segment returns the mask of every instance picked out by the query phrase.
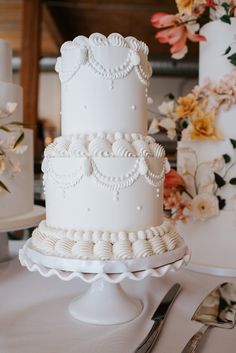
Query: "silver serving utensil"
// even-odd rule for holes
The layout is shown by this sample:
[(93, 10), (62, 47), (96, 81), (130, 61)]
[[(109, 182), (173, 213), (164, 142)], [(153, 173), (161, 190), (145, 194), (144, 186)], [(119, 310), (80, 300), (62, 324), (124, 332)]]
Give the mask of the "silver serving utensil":
[(236, 285), (232, 283), (226, 282), (216, 287), (212, 292), (211, 291), (208, 295), (199, 306), (193, 315), (192, 320), (198, 321), (204, 324), (191, 338), (186, 345), (182, 351), (182, 353), (193, 353), (197, 352), (198, 347), (201, 340), (210, 327), (214, 327), (215, 326), (223, 328), (234, 328), (236, 321)]
[(170, 289), (164, 297), (156, 310), (153, 315), (151, 319), (155, 322), (154, 323), (146, 337), (143, 340), (134, 352), (135, 353), (150, 353), (154, 346), (160, 333), (164, 323), (166, 316), (166, 315), (175, 299), (180, 291), (181, 287), (180, 284), (176, 283)]

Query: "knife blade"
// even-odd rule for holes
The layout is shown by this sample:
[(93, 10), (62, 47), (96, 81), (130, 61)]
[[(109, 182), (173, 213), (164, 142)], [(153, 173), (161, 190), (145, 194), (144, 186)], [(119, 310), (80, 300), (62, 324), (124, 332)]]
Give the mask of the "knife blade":
[(146, 336), (134, 352), (135, 353), (150, 353), (154, 346), (160, 333), (162, 328), (168, 312), (172, 304), (179, 293), (181, 289), (181, 286), (178, 282), (171, 287), (162, 300), (153, 315), (151, 319), (155, 322)]

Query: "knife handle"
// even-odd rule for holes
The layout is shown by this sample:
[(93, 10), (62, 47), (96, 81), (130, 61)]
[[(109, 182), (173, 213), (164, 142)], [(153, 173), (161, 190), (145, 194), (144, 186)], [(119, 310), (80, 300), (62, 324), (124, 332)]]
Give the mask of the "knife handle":
[(150, 353), (152, 349), (161, 330), (162, 324), (163, 326), (164, 321), (163, 320), (161, 321), (155, 321), (149, 333), (140, 344), (134, 352), (135, 353)]
[(182, 351), (182, 353), (196, 353), (197, 351), (197, 349), (202, 338), (210, 327), (211, 326), (204, 325), (193, 335), (186, 345)]

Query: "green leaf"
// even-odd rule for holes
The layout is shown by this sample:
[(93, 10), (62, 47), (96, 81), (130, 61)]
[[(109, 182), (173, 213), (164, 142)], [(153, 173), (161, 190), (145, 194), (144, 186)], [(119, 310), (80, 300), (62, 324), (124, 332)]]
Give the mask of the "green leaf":
[(226, 183), (224, 179), (217, 173), (214, 172), (215, 180), (216, 183), (219, 188), (223, 187)]
[(10, 191), (5, 184), (1, 181), (0, 182), (0, 187), (4, 189), (6, 191), (10, 193)]
[(223, 56), (229, 54), (229, 53), (231, 50), (231, 46), (229, 46), (225, 51), (223, 55), (222, 53)]
[(22, 132), (17, 139), (13, 147), (14, 149), (16, 147), (23, 141), (24, 137), (24, 133), (22, 130)]
[(220, 20), (225, 23), (231, 24), (231, 19), (229, 15), (224, 15), (220, 17)]
[(236, 140), (234, 139), (230, 139), (230, 141), (234, 149), (236, 148)]
[(23, 123), (18, 121), (13, 121), (7, 124), (10, 125), (14, 125), (23, 126)]
[(221, 210), (225, 207), (226, 203), (226, 200), (222, 198), (219, 196), (217, 196), (218, 200), (219, 208)]
[(174, 100), (175, 98), (174, 94), (173, 93), (169, 93), (167, 94), (163, 97), (170, 99), (170, 100)]
[(233, 179), (230, 179), (229, 183), (232, 185), (236, 185), (236, 178), (231, 178)]
[(231, 55), (226, 58), (230, 61), (230, 63), (235, 66), (236, 66), (236, 53), (235, 53)]
[(223, 156), (225, 163), (229, 163), (231, 161), (231, 157), (227, 154), (223, 154)]
[(0, 125), (0, 130), (2, 130), (6, 132), (11, 132), (11, 130), (5, 126), (3, 124), (1, 127)]
[(227, 14), (229, 13), (230, 5), (227, 3), (225, 2), (220, 5), (225, 9), (225, 10)]

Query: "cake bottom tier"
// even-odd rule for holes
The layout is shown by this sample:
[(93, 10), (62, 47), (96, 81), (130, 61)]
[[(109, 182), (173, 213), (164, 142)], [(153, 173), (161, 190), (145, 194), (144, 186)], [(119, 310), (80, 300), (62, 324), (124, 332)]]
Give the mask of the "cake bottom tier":
[(99, 272), (112, 272), (135, 271), (158, 267), (179, 260), (186, 254), (187, 248), (182, 239), (169, 222), (166, 219), (161, 225), (134, 232), (127, 232), (123, 231), (117, 232), (84, 231), (65, 230), (48, 227), (45, 221), (41, 222), (39, 226), (33, 233), (27, 255), (37, 264), (52, 268), (69, 271), (80, 271), (92, 273)]
[(183, 237), (187, 245), (191, 251), (191, 264), (213, 268), (232, 269), (236, 270), (236, 216), (235, 212), (221, 210), (218, 215), (204, 222), (198, 221), (190, 221), (186, 224), (180, 223), (177, 225), (177, 229)]
[(52, 256), (46, 255), (34, 249), (31, 238), (30, 241), (25, 251), (28, 258), (36, 264), (49, 268), (59, 270), (72, 272), (95, 273), (114, 273), (133, 272), (146, 270), (154, 268), (158, 268), (166, 265), (171, 264), (179, 260), (184, 258), (184, 256), (188, 254), (188, 249), (183, 240), (179, 242), (178, 247), (175, 249), (162, 254), (149, 256), (144, 258), (124, 260), (85, 260)]

